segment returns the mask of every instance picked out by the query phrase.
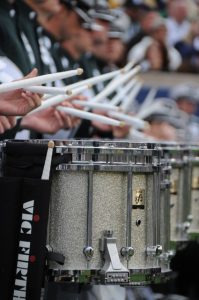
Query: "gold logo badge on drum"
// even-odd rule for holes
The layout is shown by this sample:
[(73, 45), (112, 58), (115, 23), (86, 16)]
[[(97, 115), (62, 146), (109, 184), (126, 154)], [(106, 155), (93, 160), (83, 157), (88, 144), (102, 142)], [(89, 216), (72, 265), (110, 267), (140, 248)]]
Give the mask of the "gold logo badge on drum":
[(145, 190), (143, 189), (136, 189), (138, 190), (134, 190), (133, 193), (133, 203), (132, 208), (139, 208), (144, 209), (144, 204)]

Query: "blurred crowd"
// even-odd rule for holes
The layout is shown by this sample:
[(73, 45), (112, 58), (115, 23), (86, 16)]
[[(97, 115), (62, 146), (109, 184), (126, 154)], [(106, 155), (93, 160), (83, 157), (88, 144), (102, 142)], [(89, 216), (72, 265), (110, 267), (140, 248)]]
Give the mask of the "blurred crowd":
[[(116, 70), (124, 66), (129, 62), (142, 65), (145, 70), (162, 71), (189, 72), (197, 73), (199, 69), (199, 23), (198, 19), (199, 7), (199, 1), (195, 0), (125, 0), (89, 0), (1, 0), (0, 5), (0, 82), (3, 83), (19, 79), (24, 76), (31, 77), (79, 68), (83, 68), (84, 72), (82, 76), (55, 81), (53, 85), (59, 87), (65, 86), (81, 80)], [(138, 137), (143, 138), (152, 137), (158, 140), (196, 140), (199, 135), (199, 123), (196, 114), (198, 108), (199, 94), (196, 88), (190, 82), (186, 87), (184, 83), (171, 91), (167, 98), (158, 98), (153, 92), (153, 97), (142, 104), (136, 103), (132, 98), (132, 105), (128, 110), (129, 115), (143, 116), (143, 110), (148, 108), (146, 104), (153, 105), (154, 99), (159, 100), (159, 107), (154, 106), (150, 113), (144, 113), (144, 119), (151, 125), (139, 132), (130, 126), (118, 127), (106, 126), (97, 122), (82, 121), (52, 107), (37, 113), (29, 115), (26, 114), (41, 104), (42, 95), (22, 90), (18, 90), (0, 94), (0, 139), (13, 138), (39, 138), (46, 137), (65, 138), (89, 138), (93, 137), (106, 138), (131, 138)], [(78, 105), (73, 104), (73, 99), (91, 99), (103, 90), (106, 83), (99, 83), (94, 86), (92, 90), (65, 101), (64, 106), (81, 109)], [(93, 111), (99, 114), (107, 115), (103, 112)], [(16, 120), (15, 116), (23, 116)], [(110, 95), (108, 101), (114, 96)]]

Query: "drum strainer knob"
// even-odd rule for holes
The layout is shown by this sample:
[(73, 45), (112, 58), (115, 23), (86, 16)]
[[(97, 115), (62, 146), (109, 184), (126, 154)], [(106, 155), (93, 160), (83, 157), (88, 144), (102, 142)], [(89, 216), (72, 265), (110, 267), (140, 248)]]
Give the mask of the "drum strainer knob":
[(94, 249), (90, 246), (88, 246), (84, 248), (83, 251), (83, 252), (85, 256), (88, 261), (91, 260), (94, 254)]
[(121, 254), (122, 256), (127, 258), (128, 259), (134, 255), (134, 251), (135, 252), (133, 247), (123, 247), (121, 250)]

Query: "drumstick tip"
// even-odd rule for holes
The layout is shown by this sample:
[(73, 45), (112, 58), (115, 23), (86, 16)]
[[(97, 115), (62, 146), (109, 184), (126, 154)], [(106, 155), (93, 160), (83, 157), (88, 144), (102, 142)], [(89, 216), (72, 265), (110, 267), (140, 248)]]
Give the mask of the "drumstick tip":
[(67, 90), (66, 93), (66, 95), (71, 96), (72, 94), (72, 90)]
[(82, 75), (84, 71), (82, 68), (78, 68), (77, 71), (77, 75)]
[(48, 148), (54, 148), (55, 144), (54, 145), (54, 141), (50, 140), (48, 143)]
[(124, 122), (120, 122), (120, 123), (119, 127), (123, 127), (127, 124)]

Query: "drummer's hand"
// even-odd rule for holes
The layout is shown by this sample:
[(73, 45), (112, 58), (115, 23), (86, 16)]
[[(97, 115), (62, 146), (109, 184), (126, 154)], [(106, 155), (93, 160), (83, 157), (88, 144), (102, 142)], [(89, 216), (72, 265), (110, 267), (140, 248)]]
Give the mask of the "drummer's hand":
[(124, 138), (122, 139), (126, 138), (127, 134), (128, 135), (131, 128), (131, 126), (125, 125), (123, 126), (113, 126), (112, 129), (112, 133), (115, 139), (116, 138), (120, 139)]
[[(96, 121), (92, 121), (92, 125), (96, 128), (101, 131), (107, 132), (112, 131), (112, 126), (110, 125), (104, 124), (100, 122)], [(103, 111), (104, 112), (97, 110), (93, 110), (94, 113), (104, 116), (109, 117), (109, 115), (107, 114)]]
[(41, 133), (47, 133), (52, 134), (57, 132), (58, 130), (63, 129), (70, 128), (72, 123), (70, 116), (66, 115), (66, 113), (56, 110), (56, 108), (52, 107), (51, 107), (44, 110), (34, 113), (31, 114), (24, 117), (21, 122), (21, 127), (23, 128), (32, 129)]
[[(71, 102), (74, 100), (80, 100), (84, 101), (87, 100), (87, 97), (83, 95), (78, 95), (76, 96), (72, 96), (61, 104), (63, 106), (77, 109), (82, 110), (83, 110), (84, 107), (80, 105), (74, 104)], [(70, 128), (72, 128), (79, 125), (81, 121), (81, 119), (73, 116), (71, 116), (70, 119)], [(67, 118), (67, 113), (66, 116)]]
[(10, 129), (16, 125), (16, 118), (12, 116), (0, 116), (0, 134), (3, 134), (5, 131)]
[[(22, 89), (17, 89), (17, 90), (5, 92), (0, 94), (0, 114), (4, 115), (21, 116), (25, 115), (26, 114), (37, 107), (40, 106), (41, 102), (41, 95), (27, 91), (25, 91)], [(31, 78), (37, 76), (38, 71), (36, 70), (38, 69), (32, 69), (34, 70), (25, 77), (23, 78)]]

